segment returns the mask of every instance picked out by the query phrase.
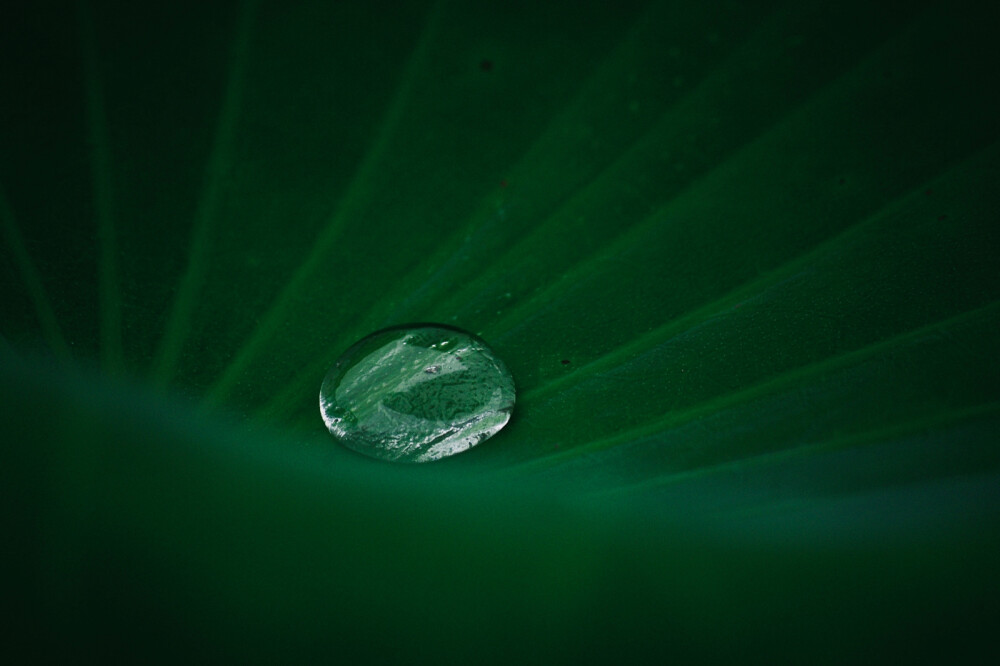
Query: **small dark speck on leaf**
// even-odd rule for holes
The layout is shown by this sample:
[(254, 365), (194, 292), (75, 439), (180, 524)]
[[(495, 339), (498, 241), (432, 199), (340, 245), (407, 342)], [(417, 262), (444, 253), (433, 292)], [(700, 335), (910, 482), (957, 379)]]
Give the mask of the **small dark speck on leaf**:
[(925, 195), (929, 196), (932, 194), (932, 190), (931, 188), (927, 188), (924, 192)]
[(844, 185), (846, 183), (846, 179), (844, 178), (840, 178), (838, 182), (840, 185)]
[(508, 183), (507, 179), (504, 178), (499, 181), (499, 185), (503, 188), (507, 187)]
[(948, 216), (946, 214), (942, 214), (937, 217), (937, 221), (942, 221), (946, 220)]
[(480, 69), (485, 72), (492, 71), (493, 67), (492, 61), (488, 59), (483, 59), (480, 63)]
[(562, 365), (568, 365), (572, 362), (568, 359), (562, 359), (561, 362)]

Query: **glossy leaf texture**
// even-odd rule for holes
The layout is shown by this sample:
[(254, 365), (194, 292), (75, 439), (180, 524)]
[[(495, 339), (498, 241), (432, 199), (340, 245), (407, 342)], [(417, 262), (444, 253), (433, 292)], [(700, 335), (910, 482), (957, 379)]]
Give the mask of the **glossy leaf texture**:
[[(22, 6), (0, 23), (0, 181), (4, 507), (19, 633), (43, 656), (71, 645), (78, 655), (172, 660), (193, 653), (234, 660), (387, 662), (517, 660), (545, 663), (750, 658), (841, 662), (854, 658), (967, 657), (985, 645), (997, 605), (1000, 397), (1000, 225), (997, 12), (975, 3), (665, 2), (302, 2), (132, 3), (95, 1)], [(403, 468), (363, 459), (329, 438), (315, 400), (328, 367), (354, 342), (379, 328), (416, 322), (454, 325), (484, 338), (511, 369), (518, 391), (514, 417), (494, 439), (449, 460)]]

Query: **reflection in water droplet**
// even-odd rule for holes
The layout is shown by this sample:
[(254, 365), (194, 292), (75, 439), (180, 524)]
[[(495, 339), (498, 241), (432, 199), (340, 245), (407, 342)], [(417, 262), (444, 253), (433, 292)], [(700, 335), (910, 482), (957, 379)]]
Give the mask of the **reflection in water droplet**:
[(373, 457), (397, 462), (428, 462), (459, 453), (487, 439), (506, 425), (515, 402), (513, 379), (505, 366), (481, 339), (456, 329), (421, 326), (389, 329), (372, 334), (352, 346), (331, 368), (321, 386), (320, 409), (327, 428), (347, 447)]

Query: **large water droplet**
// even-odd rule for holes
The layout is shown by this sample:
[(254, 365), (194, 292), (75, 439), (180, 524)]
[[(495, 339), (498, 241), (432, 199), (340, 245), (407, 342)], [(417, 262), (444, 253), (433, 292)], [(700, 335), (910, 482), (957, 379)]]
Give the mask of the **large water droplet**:
[(508, 423), (515, 400), (514, 382), (505, 365), (481, 339), (457, 329), (433, 326), (393, 328), (377, 332), (356, 343), (331, 368), (321, 385), (320, 410), (328, 429), (347, 447), (372, 457), (399, 462), (428, 462), (462, 452), (489, 438)]

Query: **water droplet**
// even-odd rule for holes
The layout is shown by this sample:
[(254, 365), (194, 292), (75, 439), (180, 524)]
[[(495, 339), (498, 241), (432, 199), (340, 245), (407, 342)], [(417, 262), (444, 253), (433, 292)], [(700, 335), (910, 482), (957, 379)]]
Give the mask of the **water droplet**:
[(374, 333), (355, 344), (331, 367), (322, 384), (320, 394), (320, 410), (327, 429), (347, 447), (372, 457), (399, 462), (429, 462), (462, 452), (487, 439), (505, 426), (516, 401), (513, 379), (503, 363), (481, 339), (457, 329), (429, 326), (390, 328)]

